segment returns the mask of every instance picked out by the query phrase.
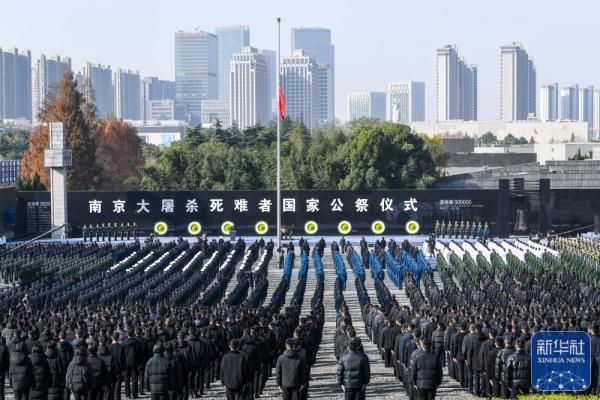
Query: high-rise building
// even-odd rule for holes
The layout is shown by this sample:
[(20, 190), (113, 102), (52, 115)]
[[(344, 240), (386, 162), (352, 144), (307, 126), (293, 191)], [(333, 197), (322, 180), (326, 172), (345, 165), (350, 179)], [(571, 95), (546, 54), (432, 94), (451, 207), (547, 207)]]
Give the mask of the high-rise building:
[(230, 108), (230, 100), (203, 100), (201, 103), (201, 124), (204, 126), (212, 126), (219, 122), (223, 129), (231, 127)]
[(219, 99), (224, 100), (229, 99), (230, 91), (230, 63), (234, 55), (241, 53), (244, 47), (250, 46), (250, 31), (249, 26), (245, 25), (233, 25), (215, 28), (215, 33), (218, 39), (218, 71), (219, 93)]
[(500, 110), (501, 120), (506, 121), (511, 121), (526, 120), (531, 117), (534, 117), (536, 112), (536, 70), (533, 61), (524, 48), (521, 43), (513, 42), (512, 44), (501, 47), (501, 89)]
[(0, 47), (0, 118), (7, 119), (26, 119), (31, 121), (32, 117), (32, 81), (31, 52), (28, 50), (20, 51), (16, 48), (4, 51)]
[(292, 51), (297, 50), (303, 50), (305, 55), (313, 59), (315, 63), (320, 64), (318, 71), (321, 76), (317, 79), (319, 98), (315, 111), (318, 125), (322, 126), (335, 121), (335, 53), (334, 45), (331, 44), (331, 30), (322, 28), (302, 28), (292, 28)]
[(217, 99), (219, 94), (218, 85), (218, 40), (215, 34), (201, 31), (181, 32), (175, 33), (175, 69), (176, 97), (175, 101), (176, 111), (176, 118), (194, 123), (200, 123), (201, 101), (205, 99)]
[(231, 121), (236, 123), (241, 130), (257, 124), (265, 125), (270, 120), (271, 114), (271, 103), (269, 93), (269, 87), (268, 66), (266, 58), (263, 55), (259, 54), (257, 49), (250, 47), (243, 47), (241, 54), (234, 54), (230, 66), (230, 109)]
[(271, 112), (274, 116), (277, 108), (276, 104), (277, 78), (277, 55), (275, 51), (271, 50), (264, 49), (260, 49), (259, 52), (265, 59), (267, 63), (267, 74), (269, 83), (269, 87), (268, 91), (271, 102)]
[(386, 117), (386, 92), (353, 92), (348, 94), (348, 120), (351, 121), (365, 118), (384, 121)]
[(577, 121), (579, 117), (579, 85), (573, 85), (573, 86), (561, 88), (560, 93), (560, 119), (567, 121)]
[(109, 65), (95, 64), (88, 62), (83, 66), (83, 93), (85, 98), (88, 102), (92, 102), (96, 105), (98, 116), (103, 118), (114, 114), (114, 100), (115, 100), (113, 83), (112, 71)]
[(43, 53), (33, 66), (32, 82), (32, 98), (33, 102), (32, 107), (32, 117), (33, 123), (37, 122), (38, 114), (42, 108), (47, 95), (53, 90), (56, 90), (63, 77), (66, 72), (71, 70), (71, 60), (68, 56), (61, 59), (61, 56), (47, 57)]
[(478, 83), (477, 76), (477, 66), (473, 64), (469, 64), (463, 59), (458, 56), (457, 46), (447, 45), (437, 50), (436, 81), (437, 88), (436, 95), (436, 121), (459, 120), (477, 120), (477, 87)]
[(161, 80), (156, 77), (146, 77), (141, 80), (140, 109), (141, 107), (140, 118), (142, 120), (151, 119), (150, 116), (148, 102), (154, 100), (175, 100), (175, 82), (173, 81)]
[(405, 124), (415, 122), (421, 122), (425, 120), (425, 84), (421, 82), (408, 81), (410, 82), (390, 83), (388, 86), (387, 98), (388, 106), (388, 120), (392, 122)]
[(544, 86), (540, 88), (539, 105), (539, 120), (543, 122), (550, 121), (556, 121), (558, 118), (558, 103), (559, 105), (558, 97), (559, 91), (558, 86), (558, 82), (550, 85)]
[(303, 50), (294, 50), (291, 57), (284, 58), (281, 62), (281, 84), (286, 103), (286, 116), (292, 119), (303, 122), (307, 129), (311, 130), (319, 126), (318, 114), (319, 102), (321, 101), (319, 89), (321, 87), (319, 81), (323, 76), (322, 72), (323, 66), (317, 63), (311, 58), (305, 54)]
[(578, 103), (579, 105), (577, 119), (580, 122), (587, 122), (590, 127), (592, 126), (593, 122), (593, 115), (594, 97), (593, 99), (594, 90), (593, 86), (583, 88), (579, 88), (578, 95)]
[(593, 93), (593, 115), (592, 132), (591, 139), (596, 140), (600, 139), (600, 90), (595, 89)]
[(140, 100), (140, 77), (139, 72), (118, 68), (114, 75), (115, 95), (115, 116), (118, 118), (133, 120), (139, 119), (141, 113)]
[(148, 100), (148, 120), (174, 120), (174, 101), (171, 99), (165, 99), (161, 100)]

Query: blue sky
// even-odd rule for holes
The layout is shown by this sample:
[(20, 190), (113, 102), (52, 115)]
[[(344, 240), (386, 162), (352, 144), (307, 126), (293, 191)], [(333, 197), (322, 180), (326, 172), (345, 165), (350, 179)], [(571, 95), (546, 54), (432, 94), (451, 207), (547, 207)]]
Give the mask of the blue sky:
[(71, 56), (77, 71), (86, 60), (139, 70), (143, 76), (152, 75), (174, 80), (174, 33), (179, 30), (199, 29), (213, 32), (216, 26), (231, 24), (248, 24), (251, 29), (251, 41), (254, 47), (276, 49), (276, 16), (282, 16), (282, 55), (290, 54), (290, 28), (300, 26), (318, 26), (330, 28), (336, 49), (336, 116), (343, 121), (346, 117), (346, 93), (359, 90), (384, 90), (390, 81), (418, 80), (426, 82), (426, 116), (429, 121), (434, 118), (435, 96), (435, 49), (445, 44), (457, 44), (461, 55), (471, 62), (479, 65), (479, 119), (494, 119), (499, 117), (499, 73), (500, 45), (520, 40), (535, 60), (538, 72), (538, 86), (557, 81), (561, 84), (600, 85), (600, 37), (597, 20), (600, 15), (600, 1), (592, 0), (518, 0), (487, 1), (483, 0), (423, 0), (417, 1), (395, 0), (277, 0), (166, 0), (0, 0), (0, 47), (30, 48), (35, 59), (41, 52)]

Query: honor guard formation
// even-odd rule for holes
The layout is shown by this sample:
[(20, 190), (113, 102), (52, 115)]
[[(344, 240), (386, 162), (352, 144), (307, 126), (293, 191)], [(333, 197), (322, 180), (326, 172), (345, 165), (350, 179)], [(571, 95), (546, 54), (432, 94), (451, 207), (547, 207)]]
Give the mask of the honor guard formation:
[(2, 287), (0, 292), (0, 399), (198, 399), (272, 399), (343, 398), (422, 399), (513, 398), (538, 391), (531, 383), (532, 334), (548, 331), (586, 331), (592, 343), (592, 386), (583, 393), (599, 394), (600, 328), (600, 244), (596, 238), (550, 238), (548, 246), (535, 241), (490, 239), (488, 223), (440, 221), (428, 240), (415, 242), (382, 238), (370, 243), (365, 239), (352, 243), (344, 237), (332, 242), (299, 240), (279, 249), (262, 239), (251, 242), (201, 238), (196, 241), (149, 238), (139, 242), (135, 225), (86, 226), (82, 243), (46, 242), (18, 246), (10, 243), (0, 249)]

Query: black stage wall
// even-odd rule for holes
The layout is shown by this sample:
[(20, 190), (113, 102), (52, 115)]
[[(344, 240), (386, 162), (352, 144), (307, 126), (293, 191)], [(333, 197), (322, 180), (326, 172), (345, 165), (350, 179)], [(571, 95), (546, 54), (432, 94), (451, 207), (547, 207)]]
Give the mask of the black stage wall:
[[(539, 192), (524, 194), (539, 203), (539, 215), (529, 221), (527, 231), (513, 232), (515, 210), (508, 180), (500, 180), (499, 190), (375, 190), (371, 191), (313, 190), (282, 191), (282, 225), (293, 226), (295, 235), (303, 234), (304, 224), (311, 219), (319, 225), (318, 235), (336, 234), (339, 221), (346, 220), (352, 224), (352, 235), (371, 235), (371, 224), (376, 220), (385, 221), (387, 235), (405, 234), (405, 223), (414, 218), (421, 224), (421, 233), (432, 233), (436, 220), (489, 222), (492, 235), (503, 237), (514, 233), (525, 234), (532, 232), (560, 232), (593, 225), (595, 215), (600, 215), (600, 189), (574, 190), (550, 189), (548, 181), (540, 181)], [(276, 191), (185, 191), (181, 192), (69, 192), (68, 220), (72, 228), (71, 236), (80, 236), (82, 225), (134, 223), (142, 230), (150, 232), (157, 221), (165, 221), (168, 225), (170, 235), (186, 235), (188, 222), (198, 221), (208, 235), (221, 235), (220, 225), (225, 221), (233, 221), (239, 234), (252, 236), (257, 221), (266, 221), (270, 227), (267, 234), (274, 235), (276, 220), (275, 207)], [(23, 239), (47, 231), (50, 226), (50, 197), (48, 192), (7, 192), (3, 193), (3, 202), (16, 207), (15, 235)]]
[[(310, 220), (317, 222), (319, 229), (318, 234), (336, 234), (339, 221), (346, 220), (352, 224), (352, 234), (371, 234), (371, 224), (377, 219), (386, 223), (386, 233), (397, 235), (406, 233), (404, 227), (408, 220), (415, 219), (421, 224), (421, 232), (432, 232), (436, 219), (443, 220), (488, 222), (494, 234), (498, 212), (498, 190), (378, 190), (374, 191), (312, 190), (282, 191), (282, 225), (293, 226), (295, 235), (302, 234), (306, 222)], [(210, 235), (220, 235), (220, 225), (225, 221), (233, 221), (239, 234), (245, 235), (254, 234), (255, 223), (266, 220), (270, 227), (268, 234), (275, 235), (276, 215), (275, 209), (276, 191), (207, 191), (203, 192), (69, 192), (68, 219), (72, 229), (71, 236), (78, 236), (83, 225), (132, 223), (149, 232), (157, 221), (165, 221), (169, 227), (169, 235), (186, 234), (188, 224), (192, 221), (201, 222), (204, 231)], [(46, 230), (50, 226), (49, 192), (18, 192), (17, 236), (27, 237)]]

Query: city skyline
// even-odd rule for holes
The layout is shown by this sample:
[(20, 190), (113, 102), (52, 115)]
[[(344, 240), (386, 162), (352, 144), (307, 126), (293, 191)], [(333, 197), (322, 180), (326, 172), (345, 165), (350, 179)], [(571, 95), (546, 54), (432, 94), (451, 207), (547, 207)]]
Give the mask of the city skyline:
[[(140, 76), (156, 76), (165, 80), (174, 80), (174, 51), (173, 34), (180, 30), (188, 31), (196, 28), (210, 32), (223, 25), (249, 25), (252, 32), (251, 45), (258, 48), (276, 49), (276, 16), (282, 16), (282, 56), (290, 55), (291, 29), (295, 27), (318, 26), (330, 29), (336, 53), (336, 117), (344, 122), (347, 118), (345, 97), (347, 93), (357, 91), (384, 91), (389, 82), (414, 80), (426, 82), (426, 120), (435, 120), (435, 49), (449, 43), (456, 44), (462, 56), (478, 63), (479, 99), (478, 120), (500, 119), (500, 46), (516, 41), (522, 42), (536, 62), (538, 88), (553, 82), (600, 86), (600, 58), (588, 55), (600, 42), (577, 17), (600, 12), (600, 4), (578, 1), (566, 8), (557, 1), (546, 2), (543, 9), (534, 4), (511, 1), (500, 4), (482, 4), (467, 0), (462, 7), (431, 1), (403, 6), (392, 3), (385, 5), (385, 10), (352, 0), (341, 5), (313, 1), (282, 5), (271, 0), (252, 7), (240, 1), (225, 1), (201, 10), (192, 1), (176, 1), (169, 7), (139, 7), (133, 2), (120, 13), (113, 13), (116, 1), (92, 1), (88, 11), (94, 20), (111, 20), (111, 30), (101, 29), (102, 23), (90, 24), (72, 0), (60, 0), (51, 4), (36, 5), (35, 14), (22, 3), (2, 5), (4, 13), (11, 16), (0, 27), (3, 48), (31, 49), (34, 60), (42, 53), (69, 56), (73, 59), (73, 71), (79, 71), (84, 63), (91, 62), (140, 71)], [(133, 13), (150, 28), (129, 29), (125, 23)], [(395, 17), (400, 11), (423, 18), (408, 18), (398, 25)], [(29, 20), (27, 27), (18, 21)], [(53, 21), (52, 26), (46, 26), (49, 19)], [(560, 19), (561, 29), (555, 29)], [(364, 28), (356, 31), (356, 24)], [(87, 33), (73, 36), (73, 32)]]

